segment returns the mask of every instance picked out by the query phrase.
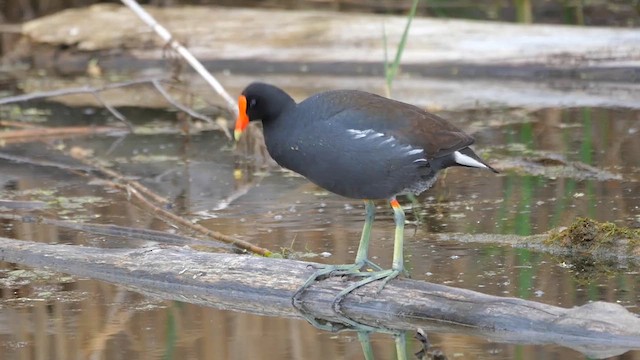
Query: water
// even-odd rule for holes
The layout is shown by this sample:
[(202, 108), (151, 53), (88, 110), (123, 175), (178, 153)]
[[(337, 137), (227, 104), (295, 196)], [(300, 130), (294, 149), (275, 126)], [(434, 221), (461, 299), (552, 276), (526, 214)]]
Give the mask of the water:
[[(544, 175), (530, 175), (525, 168), (505, 168), (499, 176), (481, 170), (451, 169), (442, 175), (435, 187), (418, 198), (419, 208), (404, 200), (407, 211), (405, 254), (408, 268), (413, 278), (503, 296), (513, 296), (569, 308), (597, 300), (619, 303), (635, 313), (640, 313), (640, 283), (637, 264), (566, 258), (508, 245), (461, 241), (442, 234), (539, 234), (583, 216), (627, 226), (640, 226), (640, 142), (636, 141), (640, 124), (639, 110), (595, 108), (548, 109), (533, 111), (518, 109), (487, 109), (443, 114), (476, 136), (476, 149), (498, 165), (513, 159), (549, 158), (549, 154), (562, 155), (568, 162), (579, 161), (623, 178), (604, 180), (555, 172)], [(147, 297), (107, 283), (30, 269), (3, 262), (0, 267), (0, 343), (3, 359), (60, 359), (175, 358), (198, 359), (362, 359), (362, 349), (355, 332), (332, 334), (318, 330), (301, 320), (263, 317)], [(334, 264), (353, 262), (363, 220), (363, 204), (324, 192), (300, 177), (285, 171), (248, 171), (247, 161), (234, 154), (227, 139), (218, 132), (208, 132), (188, 138), (177, 134), (127, 136), (110, 154), (105, 154), (116, 139), (108, 136), (64, 140), (53, 147), (87, 147), (118, 169), (172, 200), (178, 213), (193, 218), (210, 229), (237, 236), (274, 251), (284, 249), (299, 254), (331, 254), (327, 257), (315, 256), (309, 260)], [(0, 160), (0, 199), (41, 201), (36, 209), (6, 212), (173, 231), (172, 227), (159, 220), (118, 192), (68, 171)], [(503, 344), (461, 334), (430, 333), (430, 342), (450, 359), (582, 359), (586, 357), (574, 350), (553, 345)], [(52, 226), (1, 220), (0, 236), (35, 241), (102, 247), (145, 247), (145, 242), (80, 233)], [(388, 205), (379, 201), (370, 255), (376, 262), (389, 267), (392, 253), (393, 219)], [(105, 113), (46, 104), (38, 106), (50, 124), (104, 124)], [(40, 142), (7, 144), (0, 152), (73, 164)], [(167, 125), (174, 113), (138, 110), (129, 112), (130, 119), (139, 126), (151, 120)], [(378, 334), (371, 338), (378, 359), (394, 358), (395, 346), (391, 336)], [(420, 343), (408, 334), (408, 354), (420, 351)], [(632, 351), (618, 359), (640, 359), (640, 351)]]

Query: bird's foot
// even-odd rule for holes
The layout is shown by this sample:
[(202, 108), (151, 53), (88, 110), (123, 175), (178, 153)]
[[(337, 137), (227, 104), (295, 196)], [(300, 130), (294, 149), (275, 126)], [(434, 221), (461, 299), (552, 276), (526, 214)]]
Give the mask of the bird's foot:
[(350, 324), (346, 324), (335, 322), (327, 321), (323, 321), (323, 319), (319, 319), (309, 314), (304, 311), (299, 309), (299, 311), (308, 323), (318, 329), (329, 332), (334, 333), (340, 332), (348, 329), (352, 329), (352, 326)]
[(381, 271), (384, 269), (378, 265), (367, 259), (364, 260), (364, 265), (365, 265), (371, 268), (376, 271)]
[(316, 272), (312, 274), (298, 290), (294, 294), (292, 298), (292, 305), (298, 309), (301, 309), (301, 304), (300, 297), (304, 291), (316, 281), (322, 280), (329, 277), (336, 276), (344, 276), (348, 275), (359, 276), (367, 276), (368, 272), (360, 272), (365, 267), (369, 267), (377, 271), (382, 271), (381, 267), (367, 259), (364, 259), (353, 264), (337, 265), (327, 265), (318, 267)]
[[(367, 325), (362, 324), (346, 316), (341, 309), (341, 303), (348, 294), (361, 287), (381, 279), (381, 283), (376, 293), (379, 293), (386, 285), (391, 280), (406, 272), (397, 269), (383, 270), (377, 265), (371, 262), (368, 259), (354, 264), (342, 265), (329, 265), (318, 268), (296, 292), (292, 298), (292, 303), (295, 308), (299, 310), (308, 322), (315, 327), (321, 329), (333, 332), (340, 331), (348, 328), (366, 331), (380, 331)], [(316, 281), (324, 279), (333, 276), (349, 276), (363, 278), (341, 291), (333, 300), (332, 307), (339, 318), (338, 322), (328, 322), (322, 325), (317, 319), (306, 314), (302, 307), (302, 303), (300, 297), (304, 291)], [(377, 269), (373, 272), (361, 271), (365, 266)]]
[(399, 276), (404, 271), (396, 269), (391, 269), (387, 270), (383, 270), (374, 272), (352, 274), (355, 276), (361, 276), (365, 278), (351, 285), (340, 292), (334, 299), (332, 305), (333, 310), (342, 317), (341, 321), (345, 323), (349, 324), (354, 321), (345, 316), (341, 309), (341, 303), (348, 294), (361, 287), (370, 283), (380, 280), (383, 280), (376, 293), (379, 293), (387, 284), (391, 280)]

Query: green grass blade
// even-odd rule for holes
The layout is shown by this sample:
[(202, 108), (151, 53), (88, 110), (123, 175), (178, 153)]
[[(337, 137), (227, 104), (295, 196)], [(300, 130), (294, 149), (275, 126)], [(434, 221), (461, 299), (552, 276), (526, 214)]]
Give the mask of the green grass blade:
[(392, 64), (387, 63), (387, 59), (386, 32), (384, 36), (385, 54), (385, 75), (387, 86), (387, 93), (390, 94), (391, 90), (392, 83), (394, 79), (397, 74), (404, 49), (407, 41), (409, 30), (411, 26), (412, 21), (415, 16), (418, 4), (420, 0), (413, 0), (412, 6), (408, 15), (407, 22), (397, 49), (395, 58)]

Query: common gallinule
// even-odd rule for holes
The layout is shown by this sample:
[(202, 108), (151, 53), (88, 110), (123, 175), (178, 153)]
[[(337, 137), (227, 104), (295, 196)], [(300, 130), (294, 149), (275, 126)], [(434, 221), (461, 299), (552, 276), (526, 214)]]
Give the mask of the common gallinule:
[[(328, 91), (314, 95), (297, 104), (284, 90), (272, 85), (256, 82), (246, 87), (239, 98), (239, 111), (234, 134), (237, 141), (250, 121), (261, 120), (268, 152), (278, 164), (302, 175), (322, 188), (342, 196), (365, 200), (366, 217), (355, 261), (352, 265), (327, 266), (319, 270), (301, 287), (296, 296), (319, 277), (331, 275), (356, 275), (364, 278), (341, 292), (336, 299), (336, 303), (354, 289), (371, 282), (384, 279), (380, 288), (403, 271), (403, 244), (404, 212), (395, 197), (400, 194), (419, 194), (434, 185), (438, 171), (451, 166), (461, 166), (486, 169), (496, 172), (468, 147), (475, 140), (447, 121), (418, 107), (365, 92), (353, 90)], [(385, 271), (368, 260), (368, 248), (375, 209), (372, 199), (388, 199), (394, 212), (395, 236), (392, 268)], [(375, 272), (359, 272), (366, 265), (375, 268)]]

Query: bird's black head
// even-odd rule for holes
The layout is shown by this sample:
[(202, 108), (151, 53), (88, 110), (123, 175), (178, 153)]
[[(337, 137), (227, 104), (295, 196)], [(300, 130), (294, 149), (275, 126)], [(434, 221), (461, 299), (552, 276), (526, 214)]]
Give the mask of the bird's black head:
[(278, 118), (282, 112), (290, 106), (295, 105), (294, 100), (285, 92), (281, 89), (275, 86), (258, 82), (254, 82), (244, 89), (238, 100), (239, 111), (234, 134), (236, 140), (239, 139), (242, 133), (250, 121), (261, 120), (264, 122), (269, 122)]

